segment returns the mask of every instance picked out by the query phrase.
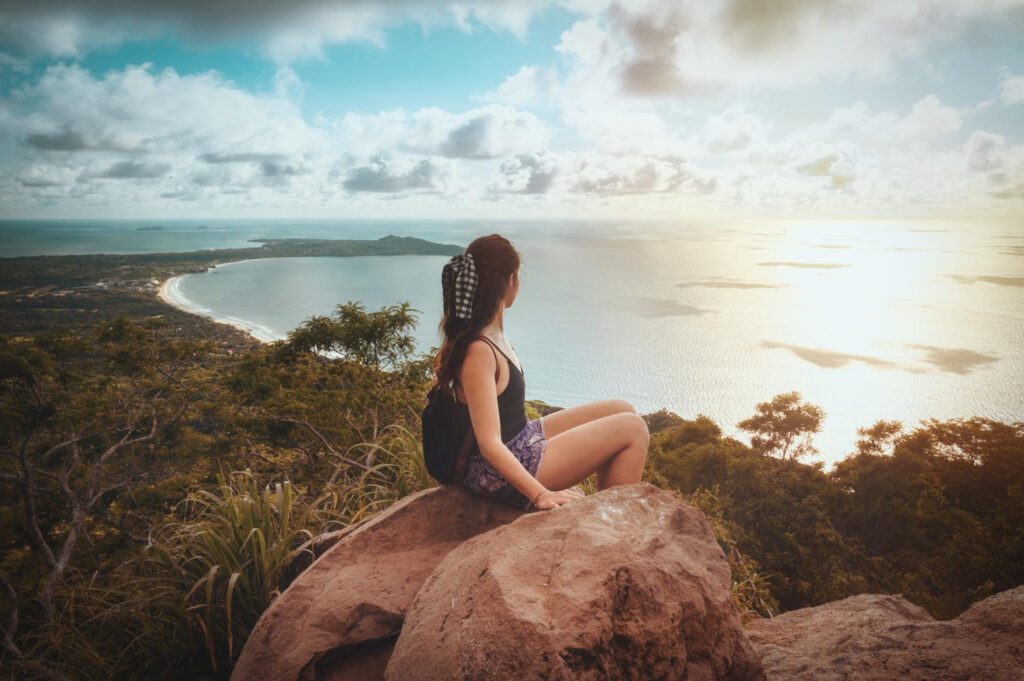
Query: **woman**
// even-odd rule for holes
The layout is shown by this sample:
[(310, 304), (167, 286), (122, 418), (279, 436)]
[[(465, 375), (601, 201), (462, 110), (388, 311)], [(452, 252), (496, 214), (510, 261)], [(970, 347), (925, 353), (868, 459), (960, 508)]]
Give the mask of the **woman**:
[(461, 427), (474, 429), (476, 442), (467, 457), (463, 482), (473, 492), (547, 510), (583, 495), (572, 487), (596, 471), (598, 490), (641, 481), (649, 442), (647, 424), (627, 400), (609, 399), (564, 409), (528, 422), (525, 413), (525, 382), (523, 368), (504, 334), (503, 311), (512, 305), (519, 291), (520, 254), (505, 237), (493, 234), (475, 239), (462, 255), (453, 256), (442, 273), (444, 312), (440, 327), (444, 341), (434, 365), (439, 385), (455, 386)]

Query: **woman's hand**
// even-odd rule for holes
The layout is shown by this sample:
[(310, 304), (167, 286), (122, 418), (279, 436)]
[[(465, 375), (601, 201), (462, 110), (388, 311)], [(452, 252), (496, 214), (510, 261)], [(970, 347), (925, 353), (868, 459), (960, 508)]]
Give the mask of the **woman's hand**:
[(543, 510), (550, 510), (577, 498), (585, 496), (578, 488), (572, 488), (556, 491), (546, 490), (539, 495), (536, 501), (536, 508)]

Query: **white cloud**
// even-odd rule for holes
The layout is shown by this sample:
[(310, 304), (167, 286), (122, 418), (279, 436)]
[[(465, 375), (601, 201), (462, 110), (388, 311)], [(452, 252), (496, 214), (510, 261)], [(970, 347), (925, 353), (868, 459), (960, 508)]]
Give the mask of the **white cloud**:
[(676, 137), (662, 116), (652, 111), (621, 110), (612, 107), (587, 109), (583, 108), (568, 108), (563, 115), (564, 122), (575, 129), (579, 135), (591, 145), (594, 151), (604, 154), (616, 155), (673, 154), (680, 155), (685, 153), (684, 143)]
[(714, 192), (715, 179), (700, 180), (689, 169), (684, 159), (669, 157), (605, 157), (581, 156), (576, 158), (571, 178), (570, 191), (580, 193), (611, 194), (640, 194), (681, 192), (703, 194)]
[(962, 123), (961, 117), (957, 110), (942, 103), (933, 93), (916, 102), (906, 117), (899, 121), (899, 135), (906, 139), (912, 139), (918, 137), (942, 137), (958, 130)]
[(772, 126), (771, 122), (765, 122), (757, 115), (747, 111), (743, 106), (731, 106), (720, 113), (711, 115), (705, 121), (702, 140), (707, 150), (713, 153), (718, 153), (734, 151), (748, 147), (751, 143), (764, 141)]
[(1004, 70), (1003, 79), (1000, 84), (1000, 95), (1003, 103), (1007, 105), (1012, 105), (1024, 102), (1024, 76), (1015, 76)]
[(4, 52), (0, 52), (0, 70), (7, 70), (18, 73), (27, 73), (30, 69), (31, 65), (27, 59), (20, 58)]
[(323, 143), (323, 132), (308, 126), (293, 102), (277, 95), (253, 95), (241, 89), (215, 72), (184, 76), (169, 68), (154, 73), (149, 63), (95, 77), (78, 65), (48, 67), (37, 83), (13, 92), (8, 102), (12, 110), (11, 132), (21, 136), (26, 145), (39, 151), (64, 152), (120, 152), (134, 154), (233, 152), (299, 152), (316, 149)]
[(245, 204), (308, 205), (308, 200), (345, 204), (370, 195), (393, 196), (480, 192), (503, 160), (544, 147), (551, 132), (535, 115), (502, 105), (489, 105), (458, 113), (434, 107), (412, 112), (397, 110), (371, 115), (350, 114), (336, 120), (322, 117), (307, 122), (295, 102), (305, 87), (290, 67), (277, 70), (271, 91), (261, 94), (248, 93), (216, 72), (182, 76), (170, 68), (158, 72), (145, 63), (95, 76), (77, 64), (48, 67), (37, 81), (0, 98), (0, 116), (7, 141), (9, 171), (0, 172), (0, 200), (11, 209), (74, 201), (86, 205), (154, 206), (162, 201), (199, 202), (220, 207)]
[(1004, 155), (1007, 150), (1006, 140), (1003, 136), (979, 130), (972, 133), (962, 149), (969, 167), (975, 170), (992, 170), (1004, 166)]
[(489, 91), (480, 97), (483, 101), (488, 101), (522, 106), (533, 104), (550, 102), (560, 97), (561, 85), (557, 75), (553, 69), (536, 66), (529, 66), (523, 65), (518, 72), (507, 78), (494, 90)]
[(948, 135), (958, 130), (962, 124), (962, 117), (957, 110), (944, 104), (934, 94), (926, 96), (914, 103), (906, 113), (902, 113), (896, 108), (875, 112), (865, 101), (834, 110), (824, 122), (809, 124), (801, 134), (805, 137), (820, 140), (849, 139), (867, 146), (887, 146), (923, 142)]
[(274, 91), (278, 98), (289, 100), (293, 100), (297, 99), (303, 95), (305, 91), (305, 86), (295, 71), (289, 67), (281, 67), (276, 70), (274, 81)]
[(551, 133), (550, 129), (533, 114), (502, 105), (490, 105), (458, 113), (452, 113), (433, 106), (413, 113), (397, 110), (370, 115), (348, 114), (333, 125), (337, 144), (358, 156), (366, 156), (382, 149), (393, 149), (409, 153), (476, 160), (496, 159), (534, 150), (545, 145)]
[(683, 158), (670, 156), (618, 156), (595, 153), (553, 152), (542, 150), (536, 153), (520, 155), (502, 164), (497, 180), (491, 184), (491, 191), (527, 194), (579, 194), (603, 196), (674, 194), (679, 196), (712, 194), (717, 182), (711, 174), (697, 174)]
[(502, 163), (500, 168), (501, 178), (499, 182), (491, 184), (491, 191), (527, 194), (546, 194), (551, 191), (559, 174), (558, 161), (543, 149), (536, 153), (519, 155)]
[(201, 3), (179, 0), (125, 3), (118, 0), (10, 0), (4, 4), (0, 30), (0, 44), (16, 46), (25, 51), (59, 57), (80, 57), (96, 48), (173, 33), (190, 42), (212, 43), (256, 41), (268, 56), (282, 64), (305, 59), (322, 59), (327, 45), (356, 41), (384, 44), (386, 30), (405, 21), (419, 22), (426, 30), (437, 25), (454, 25), (468, 31), (476, 26), (509, 31), (524, 38), (531, 16), (547, 2), (515, 0), (497, 0), (479, 3), (451, 3), (440, 0), (348, 0), (342, 3), (329, 0), (229, 0)]
[(425, 191), (430, 192), (444, 192), (449, 182), (450, 167), (439, 163), (435, 160), (423, 159), (416, 161), (406, 158), (393, 159), (383, 153), (371, 159), (369, 164), (351, 169), (343, 181), (344, 188), (353, 192), (368, 192), (401, 193)]
[(636, 2), (606, 4), (600, 14), (581, 20), (563, 34), (559, 49), (576, 68), (568, 80), (580, 95), (597, 102), (611, 94), (639, 97), (699, 97), (726, 91), (753, 90), (813, 83), (826, 78), (876, 78), (891, 71), (900, 59), (922, 57), (928, 44), (956, 34), (973, 17), (992, 16), (1023, 4), (1022, 0), (923, 0), (919, 2), (821, 2), (817, 0), (794, 0), (783, 3), (764, 3), (747, 0), (708, 0), (704, 2), (673, 2), (669, 0), (643, 0)]

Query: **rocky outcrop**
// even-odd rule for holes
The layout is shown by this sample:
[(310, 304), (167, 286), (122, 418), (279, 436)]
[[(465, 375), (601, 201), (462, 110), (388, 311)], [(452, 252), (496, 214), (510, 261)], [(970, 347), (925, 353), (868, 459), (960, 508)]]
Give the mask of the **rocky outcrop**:
[(514, 522), (471, 538), (445, 556), (419, 590), (386, 667), (385, 678), (391, 681), (433, 681), (437, 679), (537, 680), (662, 679), (764, 679), (760, 662), (741, 625), (731, 598), (730, 568), (705, 516), (675, 495), (644, 482), (609, 489), (548, 511), (525, 515)]
[(458, 486), (435, 487), (408, 496), (330, 540), (336, 543), (299, 575), (262, 615), (249, 638), (234, 669), (231, 681), (333, 679), (380, 679), (406, 613), (422, 583), (449, 551), (469, 538), (515, 520), (524, 512), (514, 507), (477, 496)]
[(955, 620), (939, 621), (899, 596), (863, 595), (741, 626), (732, 602), (730, 569), (704, 515), (673, 493), (640, 483), (608, 489), (551, 510), (528, 513), (455, 487), (440, 487), (416, 493), (340, 532), (316, 538), (310, 549), (324, 553), (306, 568), (308, 552), (296, 554), (287, 587), (259, 620), (235, 667), (232, 681), (342, 679), (409, 681), (442, 679), (591, 681), (665, 679), (800, 681), (981, 681), (1024, 680), (1024, 586), (981, 600)]
[(288, 588), (294, 580), (314, 562), (343, 538), (371, 519), (372, 516), (351, 524), (340, 530), (319, 534), (295, 549), (286, 560), (280, 574), (278, 588), (282, 592)]
[(937, 622), (924, 610), (898, 596), (878, 595), (861, 595), (816, 607), (788, 612), (772, 619), (758, 620), (747, 624), (747, 631), (758, 650), (770, 681), (893, 681), (1007, 681), (1024, 679), (1024, 590), (1024, 586), (995, 595), (975, 604), (955, 620)]

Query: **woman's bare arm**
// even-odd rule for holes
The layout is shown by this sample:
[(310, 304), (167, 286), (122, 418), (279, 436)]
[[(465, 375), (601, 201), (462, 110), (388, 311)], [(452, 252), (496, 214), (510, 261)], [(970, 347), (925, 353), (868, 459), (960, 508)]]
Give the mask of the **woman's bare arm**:
[(531, 475), (502, 441), (500, 417), (497, 401), (498, 392), (494, 378), (496, 367), (495, 355), (486, 341), (472, 341), (469, 345), (466, 356), (459, 373), (476, 439), (482, 456), (514, 487), (531, 500), (540, 492), (547, 489)]

